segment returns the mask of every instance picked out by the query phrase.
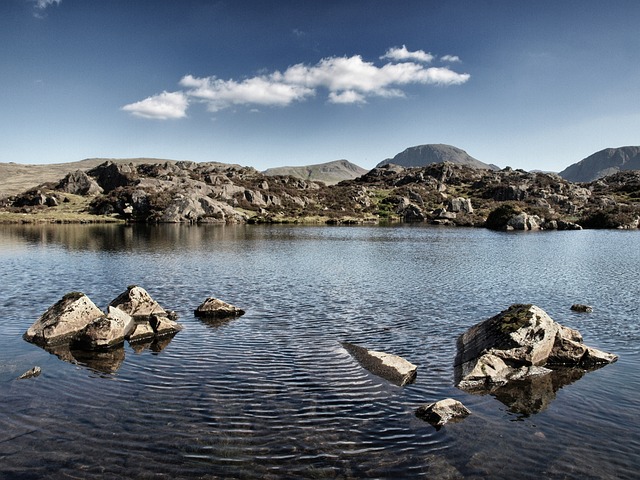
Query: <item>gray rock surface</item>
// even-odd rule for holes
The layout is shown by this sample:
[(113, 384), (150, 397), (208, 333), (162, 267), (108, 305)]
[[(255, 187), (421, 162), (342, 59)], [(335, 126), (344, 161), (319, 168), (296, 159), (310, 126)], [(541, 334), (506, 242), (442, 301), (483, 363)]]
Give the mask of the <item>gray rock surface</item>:
[(23, 337), (26, 341), (43, 346), (59, 344), (67, 342), (76, 334), (97, 318), (103, 316), (103, 312), (84, 294), (80, 292), (72, 292), (67, 294), (59, 301), (48, 309), (25, 333)]
[(419, 407), (415, 412), (416, 416), (430, 423), (438, 428), (451, 421), (460, 420), (471, 414), (471, 412), (460, 402), (451, 398), (445, 399)]
[(160, 315), (167, 316), (170, 314), (163, 308), (150, 296), (146, 290), (141, 287), (134, 285), (130, 285), (125, 292), (122, 293), (111, 302), (109, 306), (117, 308), (126, 313), (135, 319), (149, 319), (151, 315)]
[(458, 338), (455, 365), (456, 382), (459, 388), (470, 391), (489, 391), (513, 381), (520, 380), (533, 376), (550, 374), (549, 366), (566, 366), (588, 369), (617, 361), (617, 356), (584, 345), (580, 333), (556, 323), (541, 309), (533, 305), (512, 305), (508, 309), (493, 317), (470, 328)]
[(362, 366), (372, 373), (385, 379), (397, 385), (402, 386), (411, 383), (415, 380), (417, 373), (417, 366), (401, 357), (394, 355), (382, 352), (370, 350), (344, 341), (342, 345)]
[(39, 376), (41, 373), (41, 367), (37, 366), (35, 366), (18, 377), (19, 380), (33, 378)]
[(202, 317), (218, 318), (235, 317), (243, 315), (245, 311), (233, 305), (213, 297), (208, 297), (205, 301), (194, 310), (195, 316)]
[(120, 309), (109, 306), (108, 313), (94, 320), (75, 336), (73, 341), (74, 345), (80, 346), (90, 349), (105, 349), (120, 345), (122, 345), (125, 339), (134, 328), (134, 321), (132, 317)]

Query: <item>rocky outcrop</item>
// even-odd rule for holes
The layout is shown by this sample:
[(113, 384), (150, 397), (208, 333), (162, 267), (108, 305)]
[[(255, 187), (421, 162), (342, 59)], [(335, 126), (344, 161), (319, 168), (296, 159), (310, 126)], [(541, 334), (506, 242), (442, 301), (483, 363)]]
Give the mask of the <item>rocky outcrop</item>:
[(194, 310), (195, 316), (209, 318), (220, 318), (237, 317), (243, 315), (245, 311), (233, 305), (213, 297), (208, 297), (205, 301)]
[(420, 418), (430, 423), (438, 429), (450, 421), (457, 421), (467, 417), (471, 412), (460, 402), (452, 398), (448, 398), (436, 402), (421, 406), (416, 410), (415, 415)]
[(469, 391), (489, 391), (513, 381), (551, 373), (550, 368), (561, 366), (585, 369), (593, 368), (617, 361), (617, 356), (583, 345), (580, 333), (556, 323), (541, 308), (531, 305), (512, 305), (508, 309), (493, 317), (472, 327), (458, 338), (455, 364), (456, 382), (459, 388)]
[(81, 170), (77, 170), (74, 172), (68, 173), (57, 185), (55, 189), (67, 193), (79, 195), (87, 195), (91, 196), (103, 193), (103, 190), (94, 179)]
[(103, 316), (103, 312), (84, 294), (80, 292), (72, 292), (63, 296), (63, 298), (51, 307), (32, 325), (28, 328), (23, 337), (26, 341), (43, 346), (51, 346), (68, 342), (79, 332), (93, 321)]
[(382, 352), (370, 350), (344, 341), (342, 345), (363, 367), (372, 373), (389, 381), (399, 386), (403, 386), (414, 381), (417, 374), (417, 366), (398, 356)]

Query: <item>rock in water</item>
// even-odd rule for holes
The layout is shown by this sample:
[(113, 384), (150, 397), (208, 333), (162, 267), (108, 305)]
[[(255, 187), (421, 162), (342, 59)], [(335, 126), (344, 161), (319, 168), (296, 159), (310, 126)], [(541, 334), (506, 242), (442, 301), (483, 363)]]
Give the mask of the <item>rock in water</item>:
[(449, 398), (433, 403), (419, 407), (415, 412), (416, 416), (430, 423), (438, 428), (451, 421), (463, 419), (471, 413), (461, 402), (451, 398)]
[(18, 377), (18, 379), (27, 379), (36, 377), (40, 375), (41, 373), (41, 367), (37, 366), (35, 366)]
[(79, 346), (90, 349), (105, 349), (121, 345), (124, 341), (126, 336), (133, 330), (135, 324), (131, 316), (119, 309), (109, 306), (107, 314), (97, 318), (76, 335), (73, 342), (75, 346)]
[(235, 306), (218, 299), (211, 297), (209, 297), (199, 306), (194, 311), (195, 316), (202, 317), (218, 318), (235, 317), (243, 315), (245, 311)]
[(128, 314), (135, 319), (148, 319), (153, 315), (169, 316), (170, 314), (157, 303), (148, 293), (145, 289), (135, 285), (127, 286), (127, 290), (114, 299), (109, 305), (117, 308)]
[(512, 305), (508, 309), (493, 317), (472, 327), (458, 338), (455, 364), (456, 382), (459, 388), (466, 390), (491, 390), (514, 380), (521, 380), (531, 376), (548, 374), (551, 366), (566, 366), (582, 368), (592, 368), (617, 361), (617, 356), (584, 345), (580, 333), (554, 322), (542, 309), (533, 305)]
[(417, 373), (417, 366), (398, 356), (381, 352), (371, 350), (343, 341), (342, 345), (361, 365), (372, 373), (385, 379), (397, 385), (402, 386), (411, 383), (415, 380)]
[(593, 311), (593, 307), (589, 306), (590, 305), (578, 304), (573, 304), (570, 309), (573, 311), (581, 313), (592, 313)]
[(43, 346), (47, 346), (65, 343), (94, 320), (104, 315), (102, 311), (84, 294), (80, 292), (72, 292), (67, 294), (59, 301), (45, 312), (25, 333), (23, 337), (26, 341)]

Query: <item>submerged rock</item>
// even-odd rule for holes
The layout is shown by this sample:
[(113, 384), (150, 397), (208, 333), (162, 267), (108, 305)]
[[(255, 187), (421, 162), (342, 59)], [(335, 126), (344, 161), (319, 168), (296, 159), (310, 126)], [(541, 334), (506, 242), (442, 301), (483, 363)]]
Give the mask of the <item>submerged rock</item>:
[(472, 413), (460, 402), (451, 398), (447, 398), (447, 399), (421, 406), (415, 412), (416, 416), (430, 423), (437, 428), (442, 426), (451, 421), (461, 420)]
[(371, 350), (343, 341), (342, 345), (361, 365), (372, 373), (385, 379), (397, 385), (402, 386), (411, 383), (415, 380), (417, 373), (417, 366), (398, 356), (381, 352)]
[(52, 306), (22, 335), (25, 340), (42, 346), (46, 346), (65, 343), (94, 320), (104, 315), (102, 311), (82, 292), (72, 292), (63, 296), (61, 300)]
[(200, 305), (194, 310), (195, 316), (202, 317), (218, 318), (235, 317), (243, 315), (245, 311), (235, 306), (213, 297), (209, 297)]
[(472, 327), (458, 338), (455, 364), (456, 382), (459, 388), (470, 391), (491, 391), (514, 380), (522, 380), (529, 377), (549, 374), (551, 370), (546, 367), (565, 366), (587, 369), (611, 363), (617, 360), (617, 356), (584, 345), (580, 333), (554, 322), (542, 309), (533, 305), (512, 305), (508, 309), (493, 317)]
[(593, 311), (593, 307), (589, 306), (590, 305), (578, 304), (573, 304), (570, 309), (573, 311), (581, 313), (592, 313)]

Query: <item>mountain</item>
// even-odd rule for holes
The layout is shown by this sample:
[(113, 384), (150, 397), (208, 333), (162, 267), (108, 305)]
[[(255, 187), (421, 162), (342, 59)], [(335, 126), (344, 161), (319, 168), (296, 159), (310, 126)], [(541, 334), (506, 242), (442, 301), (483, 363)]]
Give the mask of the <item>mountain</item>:
[(90, 158), (79, 161), (55, 164), (20, 164), (11, 162), (7, 163), (0, 163), (0, 194), (0, 198), (20, 193), (35, 186), (45, 183), (58, 181), (68, 173), (78, 170), (86, 171), (99, 165), (106, 161), (110, 161), (119, 164), (127, 164), (131, 163), (135, 164), (164, 163), (166, 162), (175, 163), (175, 160), (167, 160), (151, 158), (134, 158), (122, 159)]
[(468, 166), (479, 169), (500, 170), (497, 166), (484, 163), (468, 155), (466, 151), (450, 145), (442, 144), (426, 144), (408, 148), (391, 159), (387, 159), (379, 163), (376, 167), (380, 167), (391, 163), (405, 167), (419, 167), (426, 166), (430, 164), (446, 162)]
[(627, 146), (616, 148), (608, 148), (595, 153), (574, 164), (571, 165), (559, 173), (560, 176), (572, 182), (589, 182), (621, 171), (632, 170), (640, 170), (640, 146)]
[(340, 181), (353, 179), (361, 176), (369, 171), (346, 160), (337, 160), (331, 162), (306, 166), (288, 167), (290, 166), (270, 168), (262, 172), (266, 176), (291, 176), (308, 181), (319, 181), (329, 185), (338, 184)]

